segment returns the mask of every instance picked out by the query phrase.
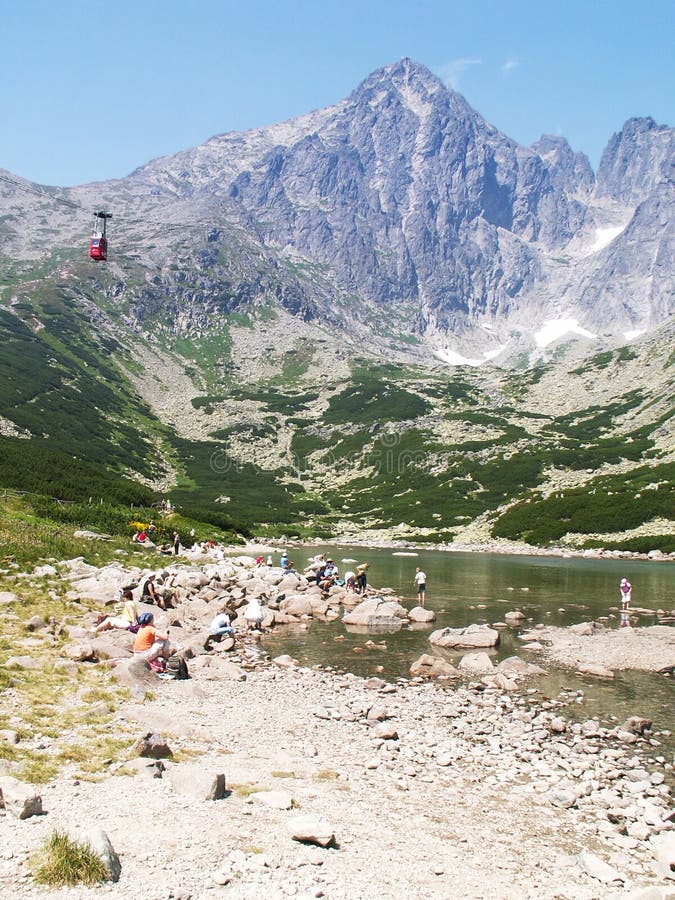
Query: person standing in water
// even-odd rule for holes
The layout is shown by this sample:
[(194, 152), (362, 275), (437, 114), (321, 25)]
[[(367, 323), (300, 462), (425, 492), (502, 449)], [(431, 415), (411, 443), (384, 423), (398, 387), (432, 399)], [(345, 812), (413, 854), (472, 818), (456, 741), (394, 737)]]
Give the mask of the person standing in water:
[(425, 607), (426, 591), (426, 574), (417, 566), (414, 581), (417, 587), (417, 592), (421, 607)]
[(632, 597), (632, 586), (626, 578), (622, 578), (620, 582), (620, 593), (622, 608), (622, 610), (628, 610), (630, 606)]

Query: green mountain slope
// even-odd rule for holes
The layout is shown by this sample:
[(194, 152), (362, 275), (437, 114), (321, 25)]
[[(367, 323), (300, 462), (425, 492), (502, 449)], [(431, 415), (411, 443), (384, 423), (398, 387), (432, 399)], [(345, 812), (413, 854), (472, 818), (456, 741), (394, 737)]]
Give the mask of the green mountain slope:
[(483, 542), (496, 539), (673, 550), (674, 365), (671, 328), (631, 346), (601, 353), (580, 363), (559, 360), (521, 371), (448, 367), (419, 360), (415, 350), (391, 337), (387, 355), (375, 335), (372, 348), (348, 331), (294, 317), (271, 293), (264, 301), (205, 310), (188, 302), (181, 319), (174, 304), (163, 309), (158, 294), (139, 320), (127, 302), (129, 281), (148, 281), (148, 267), (125, 262), (123, 282), (115, 267), (95, 268), (63, 252), (48, 263), (0, 261), (0, 485), (76, 500), (101, 495), (137, 505), (164, 496), (206, 519), (224, 517), (261, 533), (315, 535), (347, 533), (430, 542)]

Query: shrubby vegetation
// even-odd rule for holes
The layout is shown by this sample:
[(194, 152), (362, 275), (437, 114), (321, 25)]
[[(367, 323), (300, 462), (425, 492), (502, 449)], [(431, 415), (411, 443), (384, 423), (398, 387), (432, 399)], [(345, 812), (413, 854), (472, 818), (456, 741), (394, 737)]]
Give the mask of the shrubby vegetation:
[[(624, 476), (606, 476), (594, 479), (584, 487), (552, 493), (548, 498), (536, 493), (512, 507), (499, 517), (492, 530), (494, 536), (544, 545), (558, 540), (567, 533), (591, 534), (619, 532), (636, 528), (658, 517), (670, 518), (675, 507), (675, 463), (654, 467), (643, 466)], [(649, 549), (664, 549), (653, 546)]]

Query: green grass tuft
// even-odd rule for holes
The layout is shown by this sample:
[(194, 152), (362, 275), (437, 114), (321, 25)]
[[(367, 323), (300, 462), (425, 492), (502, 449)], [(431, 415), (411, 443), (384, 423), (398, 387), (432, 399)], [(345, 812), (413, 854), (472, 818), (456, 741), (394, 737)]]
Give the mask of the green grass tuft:
[(105, 864), (88, 844), (78, 842), (71, 838), (64, 832), (56, 830), (45, 842), (33, 861), (33, 877), (37, 883), (54, 888), (80, 885), (93, 886), (107, 880), (108, 874)]

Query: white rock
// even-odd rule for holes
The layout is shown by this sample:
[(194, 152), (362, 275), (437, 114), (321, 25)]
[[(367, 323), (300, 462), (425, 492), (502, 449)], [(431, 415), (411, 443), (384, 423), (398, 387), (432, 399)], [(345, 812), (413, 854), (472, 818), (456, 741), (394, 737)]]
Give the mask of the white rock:
[(283, 654), (273, 659), (272, 662), (276, 665), (285, 668), (293, 668), (299, 666), (299, 661), (287, 654)]

